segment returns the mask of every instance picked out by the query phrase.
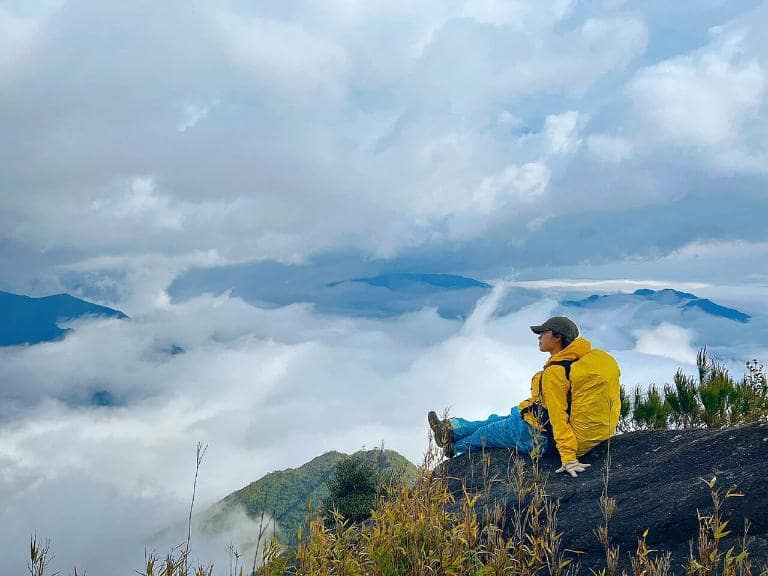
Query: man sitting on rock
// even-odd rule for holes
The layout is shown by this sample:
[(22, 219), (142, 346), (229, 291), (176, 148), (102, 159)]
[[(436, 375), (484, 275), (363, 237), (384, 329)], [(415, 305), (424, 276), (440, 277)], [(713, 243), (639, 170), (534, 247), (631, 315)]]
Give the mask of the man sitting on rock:
[(537, 444), (542, 452), (554, 449), (559, 453), (562, 465), (556, 472), (567, 472), (574, 477), (591, 465), (579, 462), (578, 458), (613, 435), (620, 416), (620, 371), (615, 359), (604, 351), (592, 348), (590, 342), (580, 337), (578, 327), (567, 317), (558, 316), (550, 318), (540, 326), (531, 326), (531, 330), (538, 335), (540, 351), (551, 354), (544, 367), (533, 376), (531, 382), (531, 396), (512, 409), (508, 416), (492, 415), (481, 421), (470, 421), (460, 418), (440, 419), (434, 411), (429, 412), (428, 421), (438, 445), (449, 458), (473, 449), (490, 448), (510, 448), (522, 453), (531, 453)]

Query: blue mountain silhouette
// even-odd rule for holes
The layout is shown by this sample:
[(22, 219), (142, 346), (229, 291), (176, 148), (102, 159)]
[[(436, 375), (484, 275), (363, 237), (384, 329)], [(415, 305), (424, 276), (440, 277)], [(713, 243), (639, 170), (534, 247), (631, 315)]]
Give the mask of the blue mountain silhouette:
[(471, 278), (457, 275), (433, 273), (405, 273), (397, 272), (364, 277), (358, 277), (327, 283), (312, 293), (312, 299), (318, 310), (356, 316), (387, 317), (415, 311), (428, 307), (436, 309), (437, 313), (444, 318), (462, 318), (470, 314), (478, 299), (487, 293), (491, 288), (490, 284)]
[(95, 304), (64, 294), (36, 298), (0, 291), (0, 346), (8, 346), (24, 344), (34, 344), (62, 338), (69, 330), (58, 326), (59, 322), (88, 316), (103, 317), (126, 318), (125, 314), (117, 310)]
[(744, 323), (748, 322), (751, 317), (747, 314), (735, 309), (722, 306), (715, 303), (708, 299), (696, 299), (689, 302), (683, 306), (683, 310), (699, 309), (711, 315), (718, 316)]
[(751, 317), (747, 314), (736, 309), (723, 306), (715, 303), (708, 299), (700, 298), (693, 294), (672, 289), (653, 290), (647, 289), (640, 289), (630, 294), (593, 295), (580, 300), (569, 300), (561, 302), (563, 306), (575, 308), (585, 308), (608, 307), (637, 302), (649, 301), (663, 305), (674, 306), (685, 312), (697, 310), (712, 316), (724, 318), (743, 323), (748, 322)]
[(357, 278), (329, 283), (327, 287), (334, 287), (346, 283), (363, 283), (379, 287), (384, 287), (394, 290), (399, 290), (411, 288), (419, 284), (423, 284), (439, 288), (450, 289), (481, 288), (491, 288), (489, 284), (470, 278), (458, 275), (426, 273), (393, 273), (369, 277)]

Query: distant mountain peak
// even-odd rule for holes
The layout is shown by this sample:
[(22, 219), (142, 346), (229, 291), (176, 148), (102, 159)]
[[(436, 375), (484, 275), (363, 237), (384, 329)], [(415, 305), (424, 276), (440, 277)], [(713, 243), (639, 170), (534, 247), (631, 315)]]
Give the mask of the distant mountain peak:
[(717, 304), (708, 299), (696, 299), (689, 302), (683, 306), (683, 310), (699, 309), (711, 315), (723, 317), (743, 323), (749, 322), (751, 316), (736, 309), (723, 306)]
[(456, 289), (477, 288), (490, 289), (490, 285), (472, 278), (457, 275), (433, 273), (391, 273), (368, 277), (355, 278), (347, 280), (338, 281), (327, 284), (328, 288), (347, 283), (363, 283), (379, 287), (383, 287), (395, 290), (406, 288), (415, 284), (422, 284), (445, 289)]
[(636, 300), (654, 302), (664, 306), (673, 306), (685, 313), (698, 310), (708, 315), (727, 319), (743, 323), (748, 322), (751, 316), (736, 309), (717, 304), (708, 299), (700, 298), (694, 294), (667, 288), (659, 290), (639, 289), (630, 294), (625, 293), (604, 295), (592, 295), (580, 300), (572, 300), (562, 301), (562, 305), (568, 307), (589, 309), (590, 308), (630, 303)]
[(650, 298), (655, 298), (674, 297), (682, 300), (687, 299), (697, 299), (697, 297), (693, 294), (672, 289), (668, 288), (659, 290), (643, 289), (638, 289), (632, 294)]
[(27, 344), (34, 344), (56, 340), (64, 337), (68, 330), (59, 326), (60, 322), (86, 317), (107, 317), (121, 319), (128, 317), (121, 311), (91, 303), (67, 294), (59, 294), (42, 297), (33, 297), (0, 291), (0, 317), (3, 321), (0, 325), (0, 346), (9, 346)]

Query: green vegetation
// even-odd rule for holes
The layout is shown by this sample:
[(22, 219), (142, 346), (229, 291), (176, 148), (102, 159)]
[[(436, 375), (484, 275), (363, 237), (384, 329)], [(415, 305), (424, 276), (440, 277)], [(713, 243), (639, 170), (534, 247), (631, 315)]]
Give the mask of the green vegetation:
[(350, 457), (339, 462), (336, 467), (336, 474), (327, 483), (329, 494), (323, 503), (324, 514), (328, 520), (333, 518), (334, 512), (353, 522), (359, 522), (370, 517), (371, 511), (376, 505), (378, 488), (377, 471), (374, 463), (371, 459), (356, 457)]
[[(539, 469), (537, 453), (531, 461), (518, 457), (511, 461), (506, 482), (519, 503), (508, 517), (507, 511), (491, 505), (488, 498), (490, 478), (484, 476), (486, 489), (475, 495), (465, 490), (458, 504), (444, 481), (431, 473), (437, 452), (432, 446), (413, 487), (403, 486), (395, 498), (378, 501), (369, 523), (357, 524), (345, 520), (337, 513), (330, 524), (319, 514), (310, 519), (308, 532), (301, 539), (295, 556), (289, 557), (275, 539), (268, 542), (254, 576), (421, 576), (431, 574), (451, 576), (498, 576), (509, 574), (524, 576), (572, 576), (578, 571), (570, 558), (566, 557), (557, 523), (557, 504), (546, 493), (546, 478)], [(719, 488), (714, 478), (706, 482), (711, 494), (711, 508), (698, 514), (698, 533), (681, 573), (687, 576), (768, 576), (768, 566), (755, 567), (749, 550), (751, 542), (746, 530), (734, 545), (726, 547), (722, 541), (731, 534), (724, 508), (729, 498), (744, 496)], [(183, 545), (161, 557), (153, 553), (147, 556), (144, 567), (136, 572), (141, 576), (214, 576), (214, 566), (201, 565), (192, 569), (187, 562), (190, 553)], [(670, 576), (673, 572), (670, 554), (647, 547), (647, 530), (638, 540), (636, 551), (630, 554), (631, 576)], [(598, 503), (606, 521), (594, 533), (605, 550), (605, 566), (591, 573), (595, 576), (618, 576), (618, 549), (611, 544), (609, 522), (616, 509), (616, 500), (608, 496), (608, 466), (604, 478), (604, 492)], [(46, 576), (52, 557), (48, 542), (31, 538), (29, 572), (35, 576)], [(230, 576), (245, 576), (244, 568), (236, 563), (228, 569)], [(512, 518), (511, 530), (502, 530), (504, 518)]]
[(768, 419), (768, 380), (762, 364), (754, 360), (747, 363), (745, 373), (741, 379), (735, 379), (721, 362), (708, 356), (706, 348), (702, 348), (697, 355), (697, 375), (691, 376), (678, 369), (671, 383), (666, 383), (660, 388), (652, 383), (645, 392), (637, 385), (630, 400), (625, 390), (622, 390), (622, 406), (620, 427), (621, 431), (652, 429), (720, 428)]
[(278, 528), (278, 538), (283, 545), (295, 546), (298, 541), (298, 530), (305, 522), (308, 502), (316, 506), (329, 500), (329, 483), (335, 478), (337, 465), (348, 460), (370, 462), (382, 479), (394, 474), (402, 474), (407, 482), (413, 482), (417, 471), (414, 465), (397, 452), (379, 449), (358, 452), (350, 457), (337, 451), (328, 452), (295, 469), (288, 469), (271, 473), (228, 496), (208, 511), (204, 526), (207, 531), (215, 532), (233, 507), (242, 507), (248, 516), (258, 522), (266, 517), (274, 519)]
[(359, 452), (337, 463), (334, 476), (327, 482), (328, 496), (324, 499), (322, 507), (324, 516), (329, 523), (334, 522), (337, 514), (346, 520), (360, 522), (371, 517), (372, 511), (380, 500), (392, 497), (403, 484), (413, 484), (417, 475), (416, 467), (406, 461), (396, 464), (391, 460), (403, 457), (393, 452), (387, 452), (382, 449), (377, 451)]
[[(510, 514), (489, 502), (489, 478), (484, 477), (486, 488), (477, 495), (464, 489), (459, 503), (448, 489), (444, 480), (431, 474), (431, 450), (416, 484), (402, 489), (395, 499), (380, 500), (369, 521), (360, 525), (345, 521), (338, 513), (330, 524), (318, 516), (309, 522), (309, 532), (301, 540), (294, 558), (289, 560), (274, 542), (266, 548), (262, 564), (257, 571), (258, 576), (365, 576), (420, 576), (428, 574), (482, 576), (513, 574), (523, 576), (573, 576), (579, 569), (566, 554), (557, 524), (557, 504), (547, 495), (546, 478), (540, 471), (538, 454), (534, 453), (531, 461), (518, 457), (511, 460), (507, 480), (508, 490), (516, 495), (517, 507)], [(726, 547), (722, 540), (731, 534), (724, 516), (724, 504), (730, 498), (743, 496), (730, 491), (723, 493), (714, 478), (706, 482), (710, 490), (712, 507), (698, 514), (698, 533), (682, 571), (686, 576), (766, 576), (768, 566), (754, 567), (749, 551), (751, 541), (746, 532), (736, 545)], [(598, 502), (606, 522), (595, 529), (595, 535), (605, 551), (605, 566), (591, 572), (595, 576), (618, 576), (619, 549), (611, 544), (609, 522), (616, 509), (616, 500), (608, 496), (609, 466), (605, 467), (603, 495)], [(631, 576), (668, 576), (673, 573), (670, 553), (650, 549), (646, 542), (647, 530), (638, 540), (636, 551), (630, 554)], [(510, 518), (512, 525), (504, 528), (504, 520)]]

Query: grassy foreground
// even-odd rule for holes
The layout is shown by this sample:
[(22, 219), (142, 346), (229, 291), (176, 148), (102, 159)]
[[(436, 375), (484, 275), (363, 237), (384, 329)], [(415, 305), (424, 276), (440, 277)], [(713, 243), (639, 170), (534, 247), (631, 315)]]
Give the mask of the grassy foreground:
[[(510, 511), (491, 504), (489, 478), (480, 493), (471, 493), (465, 487), (458, 498), (449, 491), (444, 479), (434, 473), (439, 454), (432, 441), (413, 484), (394, 479), (379, 491), (369, 518), (353, 524), (336, 511), (310, 511), (304, 526), (297, 532), (298, 547), (286, 549), (274, 537), (263, 545), (257, 560), (243, 567), (236, 550), (232, 550), (230, 567), (190, 566), (189, 540), (163, 557), (151, 553), (137, 574), (144, 576), (210, 576), (214, 574), (274, 576), (378, 576), (467, 575), (572, 576), (582, 569), (564, 548), (557, 521), (558, 503), (547, 495), (546, 476), (539, 467), (540, 455), (536, 449), (530, 457), (511, 456), (505, 483), (518, 504)], [(763, 366), (751, 361), (743, 378), (737, 381), (702, 349), (698, 359), (698, 373), (694, 378), (678, 371), (673, 382), (660, 389), (652, 385), (646, 393), (636, 390), (633, 398), (622, 397), (623, 429), (678, 428), (715, 428), (768, 419), (768, 384)], [(603, 472), (603, 491), (598, 503), (603, 515), (602, 525), (591, 527), (605, 554), (601, 568), (590, 570), (594, 576), (618, 576), (620, 560), (631, 568), (620, 572), (629, 576), (667, 576), (675, 573), (690, 576), (768, 576), (768, 564), (756, 564), (750, 553), (749, 526), (731, 527), (726, 517), (728, 499), (746, 496), (719, 488), (715, 478), (705, 481), (711, 493), (711, 508), (698, 513), (698, 535), (691, 542), (690, 554), (682, 565), (672, 566), (669, 552), (649, 549), (643, 533), (633, 551), (620, 551), (611, 542), (610, 521), (616, 510), (616, 500), (609, 496), (610, 450)], [(32, 536), (28, 566), (31, 576), (46, 576), (52, 558), (49, 543)], [(198, 447), (198, 468), (202, 458)]]
[[(300, 532), (296, 551), (284, 548), (274, 539), (266, 543), (255, 572), (240, 565), (235, 551), (230, 566), (215, 570), (213, 566), (189, 566), (189, 552), (182, 546), (162, 557), (150, 553), (138, 574), (142, 576), (212, 576), (216, 574), (274, 576), (332, 576), (513, 575), (528, 576), (541, 575), (566, 576), (578, 574), (581, 567), (563, 549), (563, 535), (557, 527), (558, 503), (547, 496), (545, 476), (539, 468), (539, 456), (534, 453), (532, 459), (515, 456), (511, 458), (506, 482), (519, 503), (511, 512), (489, 505), (488, 489), (472, 495), (465, 489), (457, 502), (444, 481), (433, 473), (438, 451), (431, 445), (414, 486), (390, 486), (394, 493), (382, 498), (368, 520), (357, 524), (345, 521), (338, 513), (328, 518), (319, 513), (308, 519), (307, 530)], [(707, 481), (711, 494), (711, 509), (699, 512), (697, 537), (691, 544), (691, 554), (683, 566), (672, 566), (669, 553), (649, 549), (643, 535), (629, 554), (631, 569), (627, 576), (666, 576), (672, 574), (691, 576), (768, 576), (768, 565), (754, 566), (746, 526), (734, 545), (724, 547), (723, 539), (733, 534), (726, 518), (728, 499), (745, 495), (721, 490), (714, 479)], [(616, 509), (616, 501), (608, 495), (609, 465), (604, 471), (604, 490), (599, 502), (605, 523), (593, 529), (605, 552), (604, 564), (593, 576), (618, 576), (619, 550), (611, 544), (610, 520)], [(46, 576), (50, 558), (49, 545), (33, 536), (30, 549), (29, 573), (33, 576)], [(511, 518), (511, 525), (504, 526), (505, 518)]]

